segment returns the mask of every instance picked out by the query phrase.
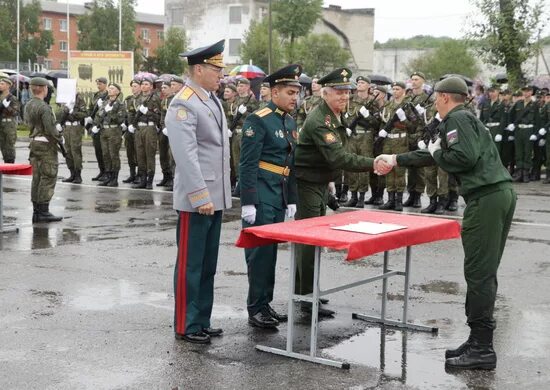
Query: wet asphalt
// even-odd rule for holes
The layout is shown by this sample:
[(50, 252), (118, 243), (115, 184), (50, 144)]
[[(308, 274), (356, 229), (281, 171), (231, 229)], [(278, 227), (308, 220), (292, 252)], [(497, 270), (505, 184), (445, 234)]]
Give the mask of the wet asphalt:
[[(284, 348), (287, 325), (283, 324), (278, 332), (261, 331), (247, 326), (246, 304), (247, 280), (243, 250), (233, 246), (240, 230), (239, 201), (225, 214), (216, 279), (212, 326), (223, 327), (225, 334), (205, 347), (173, 339), (173, 268), (176, 256), (175, 235), (176, 220), (171, 194), (159, 188), (137, 191), (122, 183), (117, 189), (97, 187), (90, 179), (97, 173), (92, 147), (85, 145), (84, 185), (58, 183), (50, 209), (65, 218), (59, 224), (31, 224), (30, 177), (4, 176), (4, 224), (19, 226), (19, 233), (0, 234), (0, 389), (424, 389), (550, 389), (550, 290), (550, 186), (537, 182), (515, 186), (520, 199), (499, 272), (495, 343), (499, 366), (494, 372), (445, 372), (444, 348), (458, 346), (468, 335), (464, 314), (465, 283), (462, 274), (463, 254), (459, 239), (413, 247), (409, 318), (416, 323), (439, 327), (439, 334), (383, 328), (350, 318), (353, 312), (380, 315), (381, 281), (331, 295), (329, 307), (337, 312), (334, 319), (321, 321), (318, 344), (321, 357), (350, 362), (350, 371), (280, 357), (255, 350), (257, 344)], [(357, 262), (345, 263), (342, 252), (323, 252), (321, 288), (333, 287), (382, 272), (382, 255), (371, 256)], [(285, 312), (288, 287), (289, 246), (282, 244), (279, 250), (274, 308)], [(389, 281), (388, 317), (400, 319), (403, 296), (401, 277)], [(308, 350), (310, 320), (298, 313), (295, 345), (304, 352)], [(390, 255), (390, 265), (396, 269), (403, 267), (404, 250), (397, 250)], [(25, 162), (28, 151), (26, 142), (17, 142), (17, 162)], [(465, 205), (461, 199), (459, 212), (447, 217), (459, 219)], [(60, 178), (69, 174), (63, 162), (59, 171)], [(161, 179), (158, 167), (155, 182)]]

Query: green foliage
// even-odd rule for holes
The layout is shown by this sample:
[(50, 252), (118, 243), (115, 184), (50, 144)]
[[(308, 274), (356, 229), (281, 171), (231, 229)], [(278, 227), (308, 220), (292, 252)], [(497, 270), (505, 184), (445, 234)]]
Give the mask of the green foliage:
[(446, 43), (455, 39), (447, 37), (438, 37), (423, 35), (418, 35), (413, 37), (404, 39), (398, 38), (393, 38), (384, 43), (375, 42), (374, 47), (376, 49), (394, 48), (401, 49), (416, 49), (437, 48)]
[[(37, 56), (47, 56), (48, 52), (47, 48), (54, 42), (53, 36), (51, 31), (41, 31), (41, 19), (40, 21), (41, 9), (39, 0), (33, 0), (29, 3), (20, 5), (20, 62), (26, 62), (29, 60), (35, 63)], [(8, 61), (16, 61), (17, 34), (17, 4), (16, 0), (0, 0), (0, 59)]]
[[(241, 55), (242, 63), (249, 63), (250, 60), (265, 71), (268, 72), (268, 57), (269, 45), (268, 22), (266, 17), (262, 23), (252, 22), (248, 31), (244, 34), (244, 38), (241, 45)], [(272, 32), (272, 70), (275, 70), (281, 67), (283, 62), (283, 53), (278, 32), (274, 30)]]
[(167, 31), (163, 44), (156, 49), (156, 66), (159, 73), (170, 73), (180, 75), (184, 73), (186, 62), (179, 57), (179, 54), (186, 51), (188, 44), (185, 30), (173, 27)]
[(475, 47), (480, 56), (489, 63), (506, 67), (509, 83), (512, 88), (518, 88), (524, 80), (524, 75), (521, 67), (522, 63), (535, 54), (539, 49), (537, 42), (545, 22), (549, 19), (544, 17), (544, 0), (527, 1), (523, 0), (472, 0), (482, 15), (482, 20), (473, 22), (473, 26), (469, 31), (468, 38), (477, 41)]
[(463, 42), (455, 40), (450, 40), (431, 52), (422, 55), (410, 61), (405, 67), (408, 74), (416, 71), (420, 71), (424, 73), (428, 80), (434, 81), (438, 80), (442, 75), (450, 73), (455, 73), (471, 77), (475, 77), (479, 71), (476, 61), (476, 59), (468, 49), (468, 46)]
[(322, 75), (335, 68), (339, 67), (346, 66), (350, 59), (350, 55), (349, 51), (341, 47), (337, 38), (328, 34), (311, 34), (306, 37), (300, 39), (296, 45), (296, 57), (303, 66), (305, 72), (310, 75), (318, 74)]

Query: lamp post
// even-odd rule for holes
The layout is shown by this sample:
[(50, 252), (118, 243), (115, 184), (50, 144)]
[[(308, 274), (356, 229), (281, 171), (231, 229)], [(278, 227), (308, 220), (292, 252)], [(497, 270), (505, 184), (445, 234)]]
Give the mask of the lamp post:
[(269, 0), (268, 7), (268, 74), (271, 74), (272, 60), (272, 0)]
[(122, 0), (119, 0), (119, 35), (118, 50), (121, 51), (122, 51)]

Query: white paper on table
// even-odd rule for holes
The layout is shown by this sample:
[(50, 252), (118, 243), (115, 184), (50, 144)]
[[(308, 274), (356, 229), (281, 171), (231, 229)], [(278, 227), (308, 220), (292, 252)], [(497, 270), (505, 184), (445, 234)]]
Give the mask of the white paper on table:
[(66, 79), (60, 78), (57, 80), (56, 103), (60, 104), (64, 104), (68, 103), (75, 102), (77, 79)]
[(347, 231), (355, 232), (374, 235), (408, 228), (405, 226), (399, 225), (386, 223), (366, 222), (362, 221), (362, 222), (355, 223), (341, 226), (332, 226), (331, 229)]

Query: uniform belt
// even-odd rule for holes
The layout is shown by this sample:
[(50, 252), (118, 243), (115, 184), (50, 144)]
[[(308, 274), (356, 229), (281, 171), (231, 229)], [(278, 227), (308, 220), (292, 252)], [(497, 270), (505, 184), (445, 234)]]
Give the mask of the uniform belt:
[(488, 127), (492, 127), (499, 126), (500, 124), (500, 122), (490, 122), (485, 125)]
[(367, 134), (373, 132), (370, 130), (368, 130), (356, 128), (356, 132), (359, 134)]
[(107, 128), (116, 128), (120, 126), (118, 125), (105, 125), (102, 127)]
[(407, 135), (407, 133), (391, 133), (386, 136), (391, 139), (405, 138)]
[(138, 122), (138, 126), (153, 126), (154, 124), (154, 122), (150, 121), (148, 122)]
[(530, 128), (531, 128), (535, 126), (532, 124), (519, 124), (518, 127), (523, 129)]
[(48, 143), (50, 141), (44, 136), (36, 136), (38, 137), (34, 137), (33, 140), (35, 141)]
[(259, 168), (262, 169), (266, 170), (270, 172), (285, 176), (289, 176), (290, 172), (290, 168), (288, 166), (284, 167), (274, 164), (263, 161), (259, 161)]
[(72, 122), (68, 121), (64, 123), (66, 124), (64, 125), (69, 126), (78, 126), (79, 124), (79, 122), (77, 121)]
[(11, 118), (2, 118), (1, 121), (4, 122), (10, 122), (14, 120)]

